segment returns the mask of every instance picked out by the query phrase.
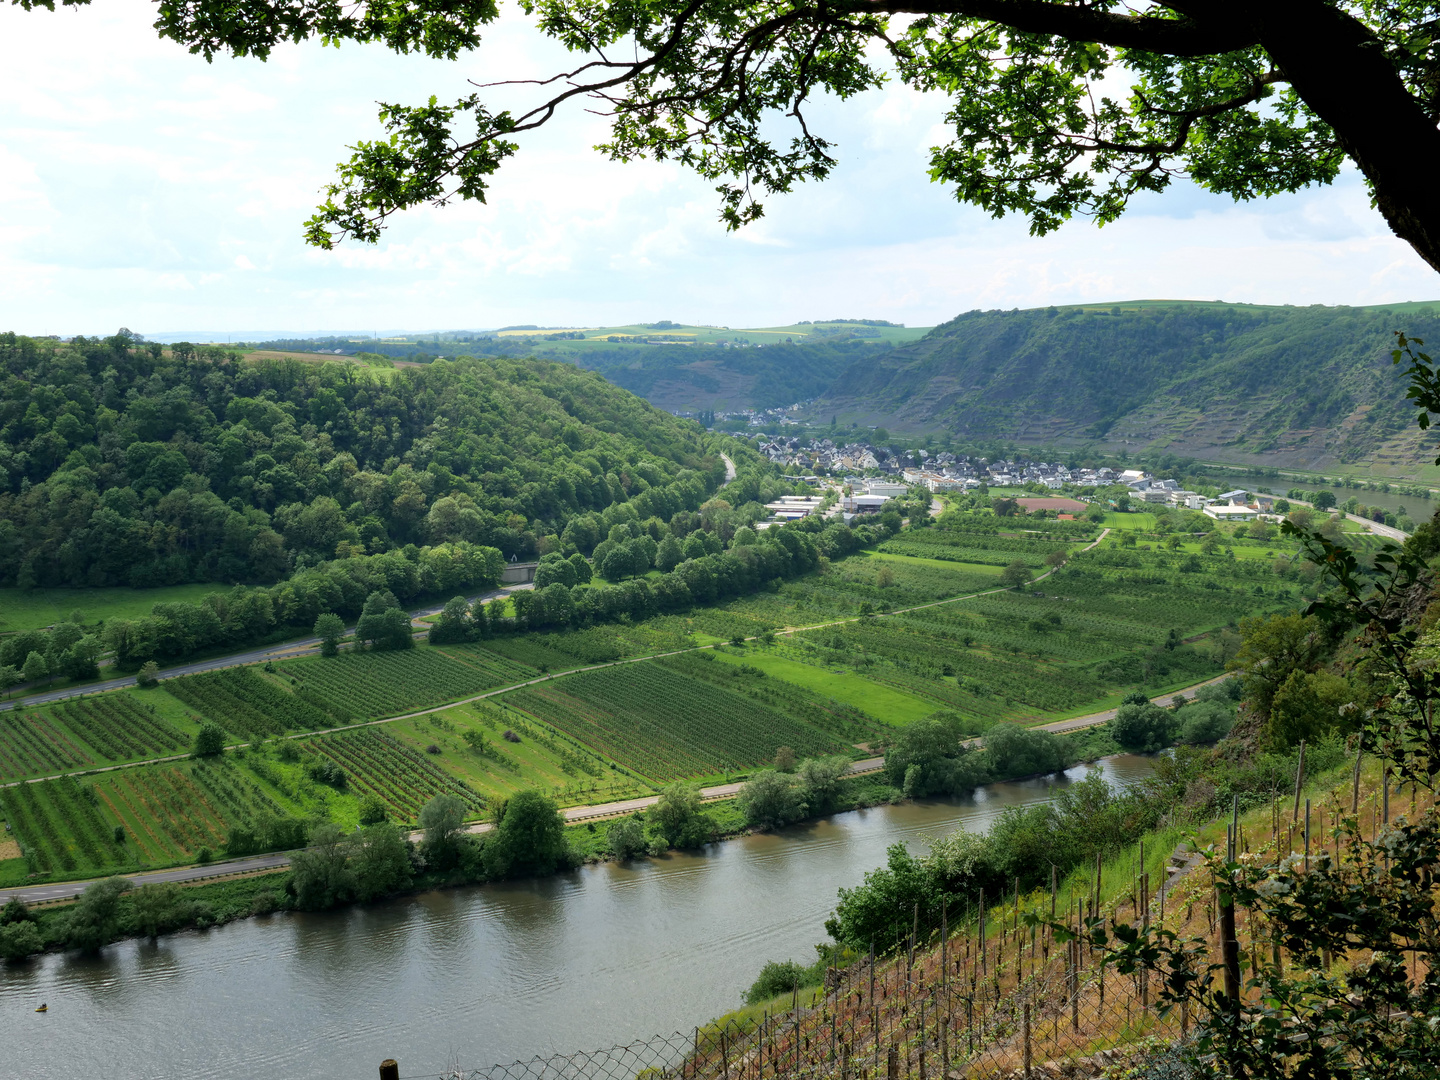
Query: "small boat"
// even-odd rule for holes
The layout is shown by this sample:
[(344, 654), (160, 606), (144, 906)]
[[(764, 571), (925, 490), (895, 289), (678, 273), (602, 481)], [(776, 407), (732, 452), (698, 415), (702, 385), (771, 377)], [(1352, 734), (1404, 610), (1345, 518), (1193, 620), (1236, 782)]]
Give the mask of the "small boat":
[(44, 1013), (48, 1011), (48, 1004), (41, 1003), (43, 1004), (38, 1007), (33, 1011), (39, 1013)]

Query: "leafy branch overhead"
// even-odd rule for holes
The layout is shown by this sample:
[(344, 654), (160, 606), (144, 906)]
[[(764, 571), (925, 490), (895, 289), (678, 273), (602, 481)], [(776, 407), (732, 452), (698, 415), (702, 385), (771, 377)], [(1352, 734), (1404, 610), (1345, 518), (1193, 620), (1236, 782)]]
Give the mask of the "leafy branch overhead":
[[(1114, 221), (1136, 193), (1162, 191), (1180, 174), (1215, 192), (1246, 200), (1334, 180), (1347, 160), (1360, 170), (1393, 231), (1440, 270), (1440, 201), (1432, 197), (1433, 177), (1440, 172), (1440, 73), (1434, 5), (1420, 0), (1276, 0), (1262, 4), (1222, 0), (1162, 0), (1136, 9), (1113, 0), (524, 0), (537, 31), (582, 57), (571, 70), (525, 84), (535, 93), (533, 106), (514, 115), (485, 104), (484, 87), (449, 104), (381, 105), (382, 139), (356, 143), (306, 230), (309, 242), (327, 248), (348, 236), (374, 243), (391, 215), (410, 207), (484, 198), (491, 176), (517, 149), (515, 137), (546, 123), (571, 102), (609, 118), (611, 136), (599, 149), (616, 161), (645, 157), (681, 162), (718, 186), (722, 219), (733, 229), (762, 216), (762, 198), (829, 175), (838, 163), (837, 147), (813, 123), (807, 107), (824, 94), (843, 100), (892, 80), (944, 95), (949, 138), (930, 152), (930, 177), (997, 216), (1022, 213), (1035, 233), (1046, 233), (1076, 215)], [(395, 51), (455, 60), (479, 45), (481, 29), (499, 14), (493, 0), (160, 0), (155, 28), (198, 54), (266, 57), (277, 44), (306, 40), (380, 43)], [(56, 0), (10, 0), (24, 8), (54, 8)]]

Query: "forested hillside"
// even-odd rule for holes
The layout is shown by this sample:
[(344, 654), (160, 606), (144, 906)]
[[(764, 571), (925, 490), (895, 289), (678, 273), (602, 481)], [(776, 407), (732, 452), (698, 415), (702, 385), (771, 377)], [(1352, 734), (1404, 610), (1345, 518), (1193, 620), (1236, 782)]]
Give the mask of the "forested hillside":
[(466, 563), (484, 546), (508, 556), (532, 557), (574, 517), (629, 501), (640, 520), (697, 508), (724, 479), (724, 462), (706, 448), (702, 431), (571, 365), (521, 359), (460, 360), (401, 370), (364, 371), (353, 366), (280, 361), (244, 362), (224, 349), (164, 349), (122, 335), (62, 342), (0, 335), (0, 585), (158, 585), (190, 582), (271, 583), (328, 560), (401, 553), (413, 564), (427, 548), (431, 562)]
[(1109, 448), (1166, 448), (1181, 455), (1323, 468), (1366, 461), (1379, 467), (1413, 465), (1435, 456), (1418, 437), (1400, 379), (1390, 361), (1394, 330), (1433, 340), (1440, 326), (1435, 309), (1285, 308), (1154, 302), (1116, 307), (970, 312), (934, 329), (925, 339), (848, 366), (817, 406), (817, 416), (840, 415), (901, 430), (940, 430), (970, 437), (1001, 437), (1034, 446), (1096, 443)]
[[(663, 408), (679, 411), (721, 411), (748, 408), (774, 408), (812, 399), (824, 392), (846, 368), (880, 356), (889, 349), (889, 344), (862, 340), (852, 341), (769, 345), (762, 348), (701, 348), (680, 345), (620, 346), (605, 350), (577, 352), (565, 359), (603, 375), (607, 379)], [(476, 344), (477, 350), (544, 354), (544, 347), (509, 346), (503, 338)]]

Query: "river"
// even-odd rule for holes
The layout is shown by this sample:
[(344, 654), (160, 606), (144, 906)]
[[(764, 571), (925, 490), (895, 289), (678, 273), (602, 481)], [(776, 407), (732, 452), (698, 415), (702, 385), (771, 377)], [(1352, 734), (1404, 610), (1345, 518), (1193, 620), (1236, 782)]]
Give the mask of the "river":
[[(896, 840), (921, 848), (924, 838), (963, 828), (980, 832), (1004, 807), (1048, 800), (1056, 784), (1084, 777), (1083, 765), (1058, 778), (991, 785), (965, 800), (921, 802), (846, 813), (778, 833), (721, 842), (700, 853), (589, 867), (551, 879), (434, 892), (337, 913), (275, 915), (148, 942), (123, 942), (92, 958), (50, 955), (27, 965), (0, 965), (0, 1073), (32, 1080), (47, 1077), (367, 1078), (387, 1056), (400, 1060), (402, 1076), (438, 1073), (455, 1061), (469, 1068), (560, 1052), (595, 1049), (690, 1027), (735, 1007), (765, 960), (812, 960), (839, 887), (856, 884)], [(1123, 754), (1100, 763), (1108, 779), (1123, 786), (1150, 773), (1151, 759)]]

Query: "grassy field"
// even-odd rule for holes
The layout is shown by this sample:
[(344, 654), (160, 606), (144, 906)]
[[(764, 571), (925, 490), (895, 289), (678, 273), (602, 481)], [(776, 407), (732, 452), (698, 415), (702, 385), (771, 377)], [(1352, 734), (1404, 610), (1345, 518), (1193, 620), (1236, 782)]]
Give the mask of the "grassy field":
[(153, 604), (182, 601), (196, 603), (206, 594), (222, 590), (221, 586), (210, 584), (195, 584), (147, 589), (109, 588), (81, 589), (0, 589), (0, 634), (43, 628), (68, 619), (78, 610), (85, 625), (116, 618), (129, 619), (150, 614)]
[(840, 668), (829, 669), (790, 659), (778, 654), (780, 646), (748, 646), (740, 652), (726, 652), (718, 658), (729, 664), (754, 666), (770, 677), (788, 682), (853, 706), (857, 709), (888, 724), (905, 724), (933, 713), (937, 707), (935, 703)]

